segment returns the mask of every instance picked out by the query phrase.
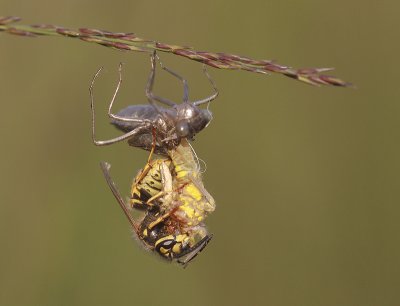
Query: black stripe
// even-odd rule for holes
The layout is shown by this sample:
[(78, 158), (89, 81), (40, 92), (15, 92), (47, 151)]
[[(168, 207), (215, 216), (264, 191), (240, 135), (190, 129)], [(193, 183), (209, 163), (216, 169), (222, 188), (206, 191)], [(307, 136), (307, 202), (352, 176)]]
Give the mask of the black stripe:
[(151, 189), (153, 189), (157, 191), (161, 191), (163, 189), (156, 188), (156, 187), (151, 185), (146, 182), (145, 184)]

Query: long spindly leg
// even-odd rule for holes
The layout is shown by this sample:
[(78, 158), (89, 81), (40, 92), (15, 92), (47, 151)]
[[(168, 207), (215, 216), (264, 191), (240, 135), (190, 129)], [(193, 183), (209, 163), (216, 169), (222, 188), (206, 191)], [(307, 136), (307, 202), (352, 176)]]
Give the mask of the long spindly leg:
[[(154, 166), (162, 169), (157, 160), (155, 166), (152, 162), (152, 158), (156, 145), (156, 130), (153, 126), (152, 131), (152, 146), (146, 165), (136, 177), (133, 182), (131, 188), (131, 206), (139, 209), (144, 208), (148, 209), (154, 207), (153, 201), (162, 195), (155, 198), (149, 195), (150, 199), (143, 200), (142, 196), (148, 192), (145, 193), (145, 190), (142, 190), (142, 181), (149, 173)], [(153, 173), (152, 176), (156, 174), (158, 170), (156, 168), (156, 173)], [(153, 185), (152, 189), (157, 190)], [(157, 179), (152, 177), (152, 179), (158, 180)], [(160, 159), (161, 163), (164, 163)]]
[(140, 126), (129, 132), (120, 136), (111, 139), (105, 140), (96, 140), (95, 137), (95, 128), (94, 121), (92, 121), (92, 139), (95, 145), (100, 146), (110, 145), (119, 142), (129, 139), (135, 136), (141, 132), (148, 129), (148, 125), (146, 125)]
[(187, 80), (185, 79), (177, 73), (165, 66), (164, 66), (159, 57), (156, 53), (155, 56), (157, 58), (160, 65), (162, 69), (166, 71), (172, 75), (180, 80), (183, 84), (183, 102), (188, 102), (189, 98), (189, 90)]
[(156, 147), (156, 134), (157, 132), (155, 127), (152, 127), (152, 147), (148, 157), (147, 164), (150, 164)]
[(159, 110), (158, 106), (155, 103), (155, 101), (165, 104), (169, 106), (173, 106), (177, 104), (170, 100), (153, 94), (153, 87), (154, 83), (156, 66), (155, 59), (156, 55), (155, 50), (151, 56), (151, 70), (146, 88), (146, 95), (150, 104), (154, 106), (157, 110)]
[[(96, 73), (92, 80), (91, 84), (89, 88), (91, 101), (92, 124), (92, 138), (95, 145), (101, 146), (113, 144), (130, 138), (135, 136), (135, 135), (143, 130), (148, 128), (151, 124), (152, 123), (147, 120), (137, 120), (137, 122), (141, 122), (143, 124), (141, 125), (129, 132), (125, 134), (115, 138), (107, 140), (96, 140), (95, 133), (95, 113), (94, 98), (93, 91), (94, 83), (95, 81), (102, 69), (102, 66)], [(114, 99), (119, 87), (119, 85), (118, 85), (115, 93), (113, 99), (114, 101)]]
[(213, 88), (214, 92), (215, 93), (206, 98), (196, 101), (192, 102), (194, 103), (192, 104), (197, 106), (203, 104), (208, 103), (212, 101), (218, 96), (219, 92), (217, 88), (215, 83), (209, 74), (205, 65), (203, 65), (203, 71), (207, 78), (211, 84)]
[(164, 196), (165, 192), (164, 191), (160, 191), (160, 192), (150, 198), (146, 203), (148, 205), (153, 206), (153, 202), (158, 199)]
[[(147, 162), (145, 166), (137, 176), (134, 181), (131, 187), (131, 203), (132, 207), (136, 206), (136, 208), (141, 207), (146, 207), (150, 208), (154, 206), (153, 202), (159, 198), (163, 197), (163, 202), (168, 202), (169, 205), (172, 201), (172, 193), (169, 191), (172, 191), (172, 175), (168, 166), (166, 163), (166, 160), (161, 159), (157, 160), (153, 163), (152, 158), (156, 145), (156, 131), (153, 127), (152, 132), (153, 139), (152, 146)], [(152, 179), (158, 180), (154, 176), (156, 175), (161, 177), (162, 190), (157, 193), (146, 200), (140, 199), (142, 194), (141, 187), (142, 180), (148, 175), (152, 175)], [(157, 167), (156, 168), (154, 173), (150, 174), (149, 173), (153, 167)], [(153, 185), (153, 190), (156, 191), (157, 190)]]
[(152, 167), (152, 162), (151, 164), (152, 157), (154, 153), (156, 145), (156, 131), (154, 127), (152, 129), (152, 147), (150, 152), (148, 158), (146, 165), (143, 169), (138, 177), (136, 178), (131, 190), (135, 190), (137, 185), (139, 184), (148, 173)]
[(135, 221), (130, 214), (128, 209), (124, 201), (121, 196), (115, 183), (112, 179), (110, 174), (110, 170), (111, 166), (109, 163), (105, 162), (101, 162), (100, 165), (104, 175), (107, 183), (117, 201), (127, 218), (131, 226), (137, 235), (139, 227), (137, 223)]
[(165, 213), (161, 216), (159, 217), (154, 221), (150, 223), (147, 227), (150, 230), (152, 230), (154, 227), (163, 222), (172, 215), (174, 214), (179, 207), (175, 207), (175, 208), (170, 211), (169, 211)]
[[(121, 85), (122, 81), (122, 62), (121, 64), (120, 62), (118, 72), (119, 70), (119, 79), (115, 90), (112, 98), (109, 105), (108, 110), (108, 116), (116, 120), (127, 122), (135, 122), (139, 123), (150, 122), (149, 120), (144, 119), (132, 118), (122, 117), (111, 113), (111, 110)], [(91, 105), (92, 111), (94, 114), (94, 105), (93, 90), (95, 81), (103, 68), (102, 66), (96, 73), (92, 80), (91, 84), (89, 89), (91, 98)]]

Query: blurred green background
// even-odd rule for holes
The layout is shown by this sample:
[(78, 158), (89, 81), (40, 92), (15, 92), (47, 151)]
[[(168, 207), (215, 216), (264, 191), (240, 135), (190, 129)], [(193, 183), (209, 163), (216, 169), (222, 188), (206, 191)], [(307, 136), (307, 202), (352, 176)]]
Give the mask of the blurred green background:
[[(400, 265), (399, 222), (399, 158), (400, 106), (398, 76), (400, 41), (399, 1), (241, 1), (110, 1), (105, 4), (95, 1), (13, 1), (1, 0), (0, 15), (18, 15), (24, 24), (47, 23), (73, 28), (88, 27), (135, 33), (142, 37), (168, 43), (192, 46), (199, 50), (228, 52), (263, 59), (277, 59), (279, 63), (296, 67), (337, 67), (333, 74), (357, 85), (358, 89), (316, 88), (276, 75), (266, 76), (243, 72), (209, 69), (220, 91), (220, 96), (211, 106), (215, 120), (194, 142), (197, 153), (208, 165), (204, 183), (217, 202), (217, 210), (206, 221), (215, 238), (204, 252), (185, 270), (165, 263), (144, 251), (131, 238), (128, 224), (105, 183), (98, 162), (105, 159), (113, 164), (113, 177), (126, 195), (132, 178), (145, 163), (147, 153), (129, 147), (124, 143), (104, 148), (95, 147), (91, 142), (88, 86), (93, 75), (101, 65), (106, 68), (96, 83), (95, 94), (98, 110), (98, 137), (105, 139), (119, 134), (108, 122), (104, 112), (116, 85), (118, 62), (124, 62), (124, 82), (117, 102), (119, 106), (145, 102), (144, 89), (149, 70), (149, 55), (142, 53), (125, 53), (65, 38), (43, 37), (32, 39), (0, 33), (1, 164), (0, 173), (0, 305), (242, 305), (307, 306), (400, 305), (399, 282)], [(161, 54), (164, 63), (188, 78), (192, 99), (204, 97), (212, 92), (198, 64), (177, 56)], [(157, 94), (179, 100), (182, 93), (180, 84), (168, 75), (159, 73), (156, 86)]]

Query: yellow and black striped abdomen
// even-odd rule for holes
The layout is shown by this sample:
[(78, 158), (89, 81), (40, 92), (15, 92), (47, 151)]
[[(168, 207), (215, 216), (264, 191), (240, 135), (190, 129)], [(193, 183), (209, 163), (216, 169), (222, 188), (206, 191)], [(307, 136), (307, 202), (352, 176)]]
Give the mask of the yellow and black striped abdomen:
[(154, 205), (147, 203), (149, 199), (158, 194), (163, 190), (163, 185), (161, 173), (160, 168), (162, 163), (166, 163), (168, 167), (171, 166), (171, 161), (167, 159), (159, 159), (151, 161), (149, 165), (148, 163), (139, 173), (136, 177), (133, 183), (131, 188), (131, 192), (130, 203), (132, 208), (139, 209), (148, 209)]

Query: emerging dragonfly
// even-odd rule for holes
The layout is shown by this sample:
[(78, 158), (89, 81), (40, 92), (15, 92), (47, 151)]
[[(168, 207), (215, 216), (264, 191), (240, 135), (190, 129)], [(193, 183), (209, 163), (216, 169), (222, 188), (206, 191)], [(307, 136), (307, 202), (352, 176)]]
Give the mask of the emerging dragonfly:
[[(177, 146), (183, 138), (191, 139), (208, 125), (212, 119), (212, 114), (207, 108), (202, 110), (199, 106), (211, 103), (218, 95), (218, 91), (214, 82), (203, 65), (203, 71), (213, 88), (214, 92), (213, 94), (201, 100), (189, 102), (189, 91), (187, 81), (177, 73), (164, 66), (155, 52), (151, 55), (151, 70), (145, 92), (150, 104), (145, 104), (131, 105), (121, 110), (115, 115), (111, 110), (122, 82), (122, 63), (119, 67), (119, 80), (113, 96), (108, 108), (108, 115), (111, 119), (111, 123), (125, 134), (115, 138), (107, 140), (96, 140), (95, 133), (95, 114), (93, 92), (94, 83), (102, 69), (98, 70), (93, 79), (90, 88), (92, 116), (92, 137), (95, 145), (101, 146), (113, 144), (122, 141), (127, 140), (131, 146), (142, 148), (149, 151), (151, 150), (153, 141), (152, 136), (153, 127), (157, 132), (155, 152), (160, 154), (167, 155), (167, 150)], [(156, 64), (155, 61), (157, 58), (163, 70), (167, 71), (183, 83), (183, 102), (178, 104), (168, 99), (155, 95), (152, 90), (154, 84)], [(156, 104), (157, 101), (169, 107), (163, 107)]]

